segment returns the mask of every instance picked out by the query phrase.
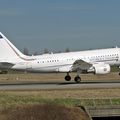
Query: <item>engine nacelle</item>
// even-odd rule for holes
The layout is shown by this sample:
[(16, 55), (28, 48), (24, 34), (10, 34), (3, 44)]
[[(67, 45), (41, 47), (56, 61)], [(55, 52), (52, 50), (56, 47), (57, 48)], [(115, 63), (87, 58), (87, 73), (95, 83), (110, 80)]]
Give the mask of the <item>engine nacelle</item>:
[(105, 74), (109, 73), (111, 69), (110, 70), (110, 65), (108, 64), (95, 64), (94, 67), (94, 73), (97, 74)]

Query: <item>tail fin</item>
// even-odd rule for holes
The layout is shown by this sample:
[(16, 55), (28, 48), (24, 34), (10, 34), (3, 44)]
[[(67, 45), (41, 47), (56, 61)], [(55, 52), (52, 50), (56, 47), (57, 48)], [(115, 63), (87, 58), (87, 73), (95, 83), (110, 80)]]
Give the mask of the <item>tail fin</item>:
[(12, 60), (16, 58), (21, 58), (21, 56), (24, 57), (22, 56), (26, 56), (22, 54), (9, 40), (0, 32), (0, 62), (2, 60), (6, 61), (7, 60)]

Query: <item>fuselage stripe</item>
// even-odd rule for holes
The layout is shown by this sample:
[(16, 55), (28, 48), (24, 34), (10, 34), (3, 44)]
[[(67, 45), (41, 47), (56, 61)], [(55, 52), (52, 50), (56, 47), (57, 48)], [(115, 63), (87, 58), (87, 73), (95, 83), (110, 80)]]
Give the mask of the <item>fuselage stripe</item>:
[(11, 46), (9, 42), (5, 39), (5, 40), (10, 47), (15, 53), (17, 56), (23, 60), (28, 61), (32, 61), (37, 59), (28, 59), (23, 57), (19, 55), (15, 49)]

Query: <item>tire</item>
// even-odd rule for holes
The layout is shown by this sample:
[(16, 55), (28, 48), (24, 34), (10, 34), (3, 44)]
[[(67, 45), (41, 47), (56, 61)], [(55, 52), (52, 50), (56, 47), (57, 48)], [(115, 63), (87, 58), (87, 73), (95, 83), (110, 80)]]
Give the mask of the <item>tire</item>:
[(81, 77), (77, 76), (74, 78), (74, 80), (76, 83), (80, 83), (81, 81)]
[(65, 75), (65, 80), (68, 81), (72, 80), (71, 79), (71, 76), (67, 75), (66, 77)]

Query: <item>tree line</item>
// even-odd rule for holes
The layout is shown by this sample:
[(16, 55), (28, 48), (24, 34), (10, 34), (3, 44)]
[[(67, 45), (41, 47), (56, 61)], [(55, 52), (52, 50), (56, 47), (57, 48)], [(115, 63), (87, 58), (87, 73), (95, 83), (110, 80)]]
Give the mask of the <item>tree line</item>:
[[(23, 50), (23, 54), (28, 55), (39, 55), (40, 53), (36, 51), (31, 54), (29, 50), (27, 49), (29, 48), (24, 47)], [(43, 54), (47, 54), (52, 52), (50, 51), (46, 48), (45, 48), (42, 53)], [(67, 48), (63, 51), (58, 51), (54, 53), (57, 53), (66, 52), (70, 52), (70, 50), (71, 49)]]

